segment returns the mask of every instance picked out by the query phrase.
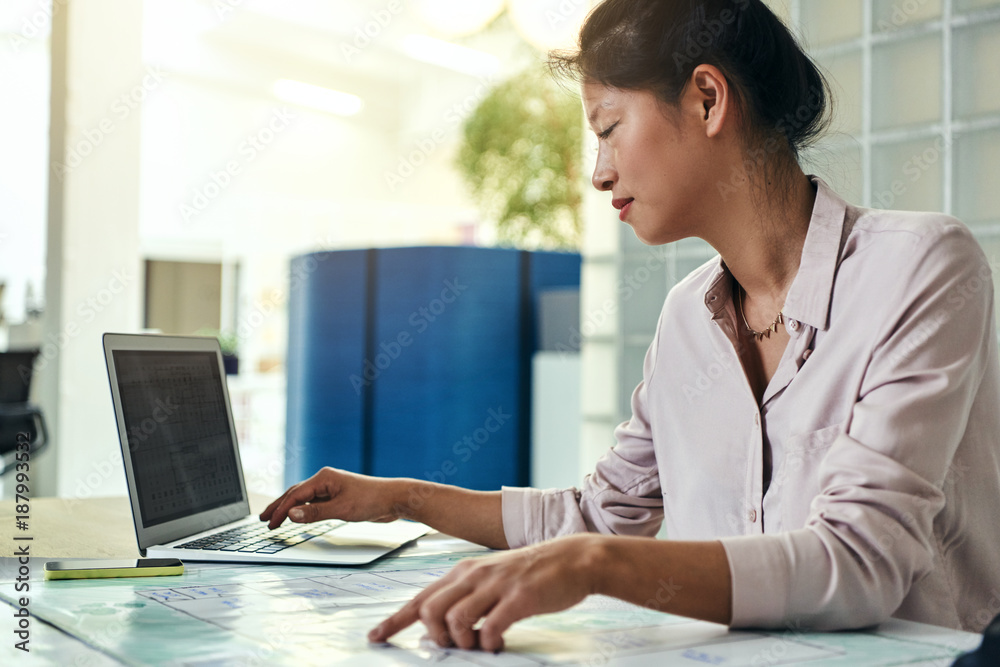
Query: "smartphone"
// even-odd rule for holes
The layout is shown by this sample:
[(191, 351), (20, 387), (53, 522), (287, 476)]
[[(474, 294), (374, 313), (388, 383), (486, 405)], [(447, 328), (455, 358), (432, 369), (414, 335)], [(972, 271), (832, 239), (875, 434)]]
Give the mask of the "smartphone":
[(179, 575), (184, 572), (184, 566), (181, 560), (173, 558), (152, 558), (148, 559), (48, 561), (44, 565), (44, 576), (45, 580), (62, 579), (80, 579)]

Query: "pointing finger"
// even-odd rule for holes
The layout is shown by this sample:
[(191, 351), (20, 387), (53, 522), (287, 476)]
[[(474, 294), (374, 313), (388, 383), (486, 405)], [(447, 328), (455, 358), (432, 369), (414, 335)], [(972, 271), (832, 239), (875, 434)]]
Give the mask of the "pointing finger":
[(419, 593), (395, 613), (381, 623), (369, 633), (368, 638), (370, 642), (383, 642), (420, 619), (420, 611), (426, 600), (437, 593), (441, 589), (451, 585), (457, 574), (455, 568), (440, 579), (434, 582)]
[(368, 637), (369, 641), (375, 643), (381, 643), (386, 641), (400, 631), (410, 626), (419, 619), (419, 596), (410, 601), (394, 614), (385, 620), (369, 632)]

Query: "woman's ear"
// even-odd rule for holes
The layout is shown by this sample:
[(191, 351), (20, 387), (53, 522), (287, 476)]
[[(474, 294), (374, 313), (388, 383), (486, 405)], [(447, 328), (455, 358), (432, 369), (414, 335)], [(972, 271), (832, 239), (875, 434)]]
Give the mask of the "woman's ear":
[(698, 114), (699, 122), (707, 137), (716, 137), (722, 130), (728, 117), (729, 101), (728, 81), (719, 69), (711, 65), (701, 64), (696, 67), (692, 73), (687, 90), (685, 106)]

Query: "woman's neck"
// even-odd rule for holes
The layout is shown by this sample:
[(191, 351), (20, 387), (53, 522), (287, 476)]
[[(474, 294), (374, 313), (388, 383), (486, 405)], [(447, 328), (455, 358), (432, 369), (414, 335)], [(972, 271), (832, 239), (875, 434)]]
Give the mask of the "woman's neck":
[[(746, 179), (731, 191), (721, 215), (717, 219), (721, 221), (705, 238), (720, 254), (727, 267), (746, 293), (748, 300), (771, 306), (776, 310), (782, 308), (790, 285), (798, 271), (802, 251), (816, 196), (815, 186), (796, 165), (793, 174), (786, 179), (787, 189), (779, 196), (768, 196), (758, 184)], [(780, 191), (781, 183), (773, 180), (773, 190)]]

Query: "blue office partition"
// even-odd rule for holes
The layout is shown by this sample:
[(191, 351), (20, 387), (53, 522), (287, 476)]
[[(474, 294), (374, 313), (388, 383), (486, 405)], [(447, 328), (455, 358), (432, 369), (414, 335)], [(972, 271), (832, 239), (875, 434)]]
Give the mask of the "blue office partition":
[(503, 485), (527, 485), (530, 472), (531, 355), (534, 351), (537, 292), (551, 287), (580, 285), (580, 255), (467, 247), (418, 247), (320, 253), (294, 259), (293, 270), (311, 257), (314, 267), (290, 302), (288, 384), (288, 440), (291, 447), (286, 482), (300, 481), (325, 464), (381, 476), (417, 477), (477, 489), (496, 489)]
[(286, 452), (285, 479), (287, 485), (301, 481), (327, 465), (358, 472), (363, 471), (364, 451), (364, 391), (350, 381), (352, 375), (363, 374), (362, 362), (366, 350), (367, 338), (369, 249), (312, 253), (294, 258), (291, 263), (288, 309), (289, 315), (287, 370)]
[(375, 352), (383, 351), (385, 342), (401, 338), (409, 343), (373, 383), (372, 472), (380, 476), (414, 476), (479, 489), (496, 488), (498, 483), (515, 484), (519, 479), (520, 359), (524, 342), (519, 332), (521, 298), (518, 277), (521, 253), (513, 250), (457, 247), (385, 249), (378, 253), (375, 274)]

